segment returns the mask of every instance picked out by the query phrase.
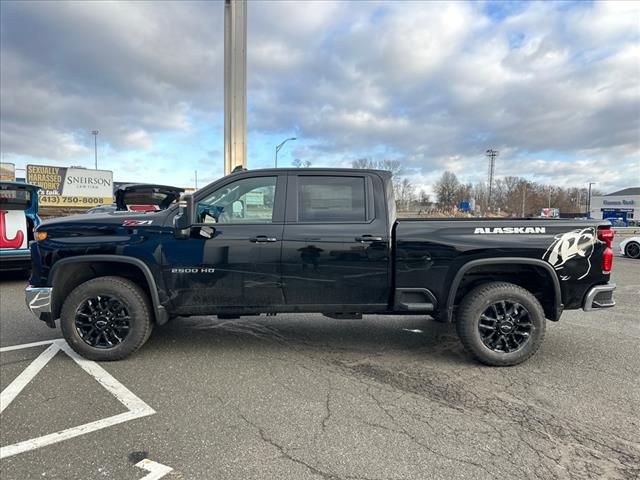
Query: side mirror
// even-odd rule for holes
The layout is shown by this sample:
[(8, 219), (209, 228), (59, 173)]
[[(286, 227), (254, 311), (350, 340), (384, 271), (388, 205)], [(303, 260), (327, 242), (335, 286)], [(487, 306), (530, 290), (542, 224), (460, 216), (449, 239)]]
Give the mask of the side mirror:
[(174, 217), (173, 221), (174, 231), (176, 238), (189, 238), (190, 234), (190, 228), (193, 223), (194, 213), (193, 202), (193, 198), (191, 194), (185, 194), (182, 201), (180, 203), (180, 209), (178, 214)]

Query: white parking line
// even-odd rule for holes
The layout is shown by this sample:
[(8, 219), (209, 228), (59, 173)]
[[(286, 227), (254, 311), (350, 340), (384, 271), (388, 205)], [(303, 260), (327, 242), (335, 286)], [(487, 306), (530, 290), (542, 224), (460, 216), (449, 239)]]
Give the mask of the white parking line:
[(150, 473), (139, 480), (158, 480), (174, 470), (172, 468), (167, 466), (150, 460), (149, 459), (145, 459), (135, 464), (135, 466), (148, 471)]
[(0, 353), (18, 350), (28, 348), (44, 345), (48, 345), (58, 341), (63, 341), (63, 339), (52, 339), (54, 340), (49, 340), (34, 342), (25, 344), (3, 347), (0, 348)]
[(0, 414), (4, 411), (24, 388), (37, 374), (56, 354), (60, 350), (57, 345), (52, 344), (45, 350), (22, 372), (0, 393)]
[(86, 372), (91, 376), (128, 409), (126, 412), (92, 422), (0, 448), (0, 459), (39, 448), (121, 423), (157, 413), (153, 409), (119, 382), (105, 370), (95, 362), (84, 359), (77, 354), (68, 346), (63, 339), (2, 348), (0, 352), (12, 351), (50, 343), (50, 347), (33, 361), (13, 382), (0, 393), (2, 407), (0, 411), (4, 410), (24, 388), (55, 355), (59, 351), (63, 351)]

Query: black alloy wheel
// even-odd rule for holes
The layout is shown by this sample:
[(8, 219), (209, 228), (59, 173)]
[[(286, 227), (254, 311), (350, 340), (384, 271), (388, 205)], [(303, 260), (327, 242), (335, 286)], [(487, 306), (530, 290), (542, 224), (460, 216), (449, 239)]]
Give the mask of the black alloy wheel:
[(60, 312), (60, 325), (64, 338), (73, 350), (89, 360), (102, 361), (111, 361), (124, 359), (135, 352), (148, 340), (153, 328), (153, 310), (149, 297), (142, 287), (130, 279), (113, 276), (92, 278), (77, 286), (65, 299)]
[(130, 330), (130, 317), (126, 308), (118, 298), (106, 295), (93, 297), (84, 301), (76, 311), (75, 320), (75, 329), (85, 343), (95, 348), (106, 349), (113, 348), (123, 342)]
[(489, 282), (478, 286), (465, 295), (456, 310), (456, 327), (460, 338), (465, 348), (471, 355), (484, 364), (495, 366), (510, 366), (519, 364), (531, 357), (539, 349), (544, 337), (546, 326), (545, 311), (537, 297), (530, 291), (518, 285), (506, 282)]
[(528, 310), (520, 303), (504, 300), (491, 304), (481, 315), (478, 324), (479, 332), (483, 343), (494, 352), (507, 353), (515, 352), (521, 348), (529, 341), (532, 325)]

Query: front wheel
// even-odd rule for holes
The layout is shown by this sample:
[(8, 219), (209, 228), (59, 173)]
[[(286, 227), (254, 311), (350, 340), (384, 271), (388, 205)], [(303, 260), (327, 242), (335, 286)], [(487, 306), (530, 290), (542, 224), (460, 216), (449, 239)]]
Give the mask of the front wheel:
[(476, 359), (485, 364), (493, 366), (509, 366), (522, 363), (536, 353), (544, 338), (546, 323), (544, 311), (536, 297), (527, 290), (517, 285), (504, 282), (493, 282), (479, 286), (465, 296), (459, 307), (457, 315), (457, 332), (464, 346)]
[(105, 361), (120, 360), (130, 355), (140, 348), (149, 337), (153, 326), (149, 301), (147, 296), (141, 288), (129, 280), (119, 277), (107, 276), (86, 281), (74, 289), (62, 305), (60, 325), (65, 340), (77, 353), (90, 360)]
[(625, 246), (625, 255), (630, 258), (636, 259), (640, 258), (640, 245), (638, 242), (630, 241)]

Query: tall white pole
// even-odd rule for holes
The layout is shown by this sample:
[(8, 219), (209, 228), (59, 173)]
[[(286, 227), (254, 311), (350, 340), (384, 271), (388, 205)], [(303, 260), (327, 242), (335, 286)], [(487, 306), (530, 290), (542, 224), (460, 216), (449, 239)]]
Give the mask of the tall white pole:
[(246, 50), (247, 38), (247, 0), (225, 0), (224, 30), (224, 175), (231, 173), (233, 169), (239, 166), (246, 168), (246, 95), (246, 74), (247, 54)]

